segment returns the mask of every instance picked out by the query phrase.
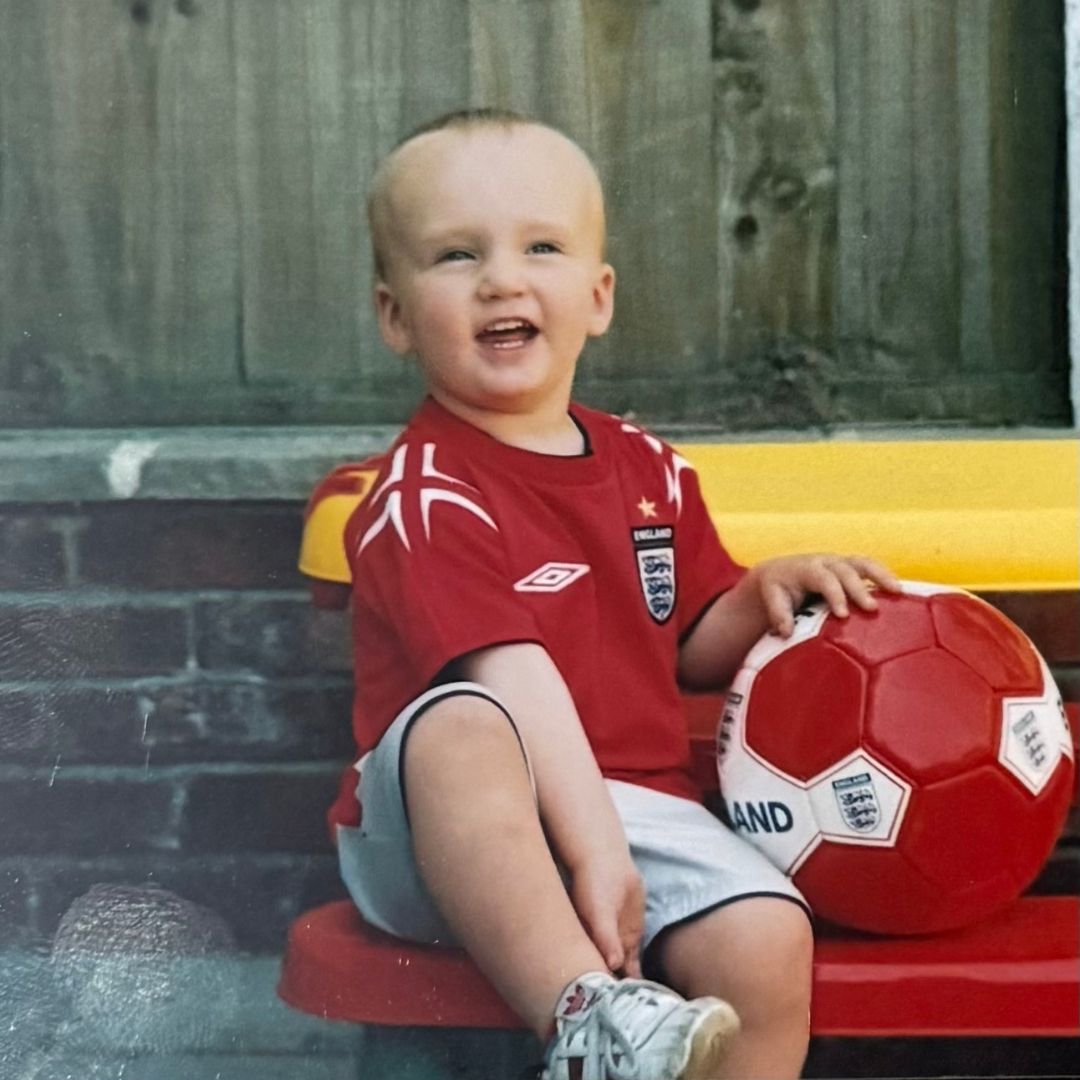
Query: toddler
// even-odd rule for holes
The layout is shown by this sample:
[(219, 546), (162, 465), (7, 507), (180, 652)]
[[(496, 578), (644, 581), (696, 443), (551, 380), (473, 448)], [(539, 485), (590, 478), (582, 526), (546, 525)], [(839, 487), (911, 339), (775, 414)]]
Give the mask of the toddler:
[(731, 560), (714, 531), (693, 468), (668, 445), (635, 425), (571, 402), (574, 371), (587, 339), (604, 334), (613, 316), (615, 273), (606, 260), (602, 186), (586, 155), (562, 133), (514, 114), (480, 110), (443, 117), (400, 143), (378, 169), (368, 205), (376, 269), (374, 299), (380, 331), (390, 348), (418, 365), (429, 394), (390, 449), (345, 529), (354, 621), (360, 815), (338, 817), (337, 839), (344, 878), (365, 919), (402, 938), (462, 946), (545, 1044), (544, 1080), (691, 1080), (797, 1076), (807, 1048), (812, 940), (806, 905), (790, 881), (705, 809), (689, 770), (689, 744), (678, 693), (725, 687), (752, 644), (766, 631), (791, 634), (794, 612), (808, 593), (821, 594), (837, 616), (875, 606), (871, 586), (899, 587), (887, 569), (866, 558), (819, 555), (778, 558), (746, 570)]

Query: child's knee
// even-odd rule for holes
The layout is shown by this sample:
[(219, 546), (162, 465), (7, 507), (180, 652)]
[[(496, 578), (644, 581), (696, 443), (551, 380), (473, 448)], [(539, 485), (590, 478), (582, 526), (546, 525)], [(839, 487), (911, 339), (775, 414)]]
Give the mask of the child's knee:
[(506, 712), (491, 699), (474, 694), (455, 694), (436, 701), (414, 718), (405, 737), (402, 752), (409, 768), (430, 763), (443, 770), (451, 765), (466, 766), (490, 760), (492, 754), (507, 753), (519, 760), (524, 756), (516, 731)]
[(796, 987), (804, 987), (808, 990), (812, 971), (813, 951), (813, 936), (810, 922), (804, 911), (794, 903), (789, 903), (781, 916), (776, 919), (767, 937), (768, 944), (765, 948), (765, 961), (772, 964), (777, 974), (785, 972)]
[(473, 694), (455, 694), (437, 701), (414, 719), (405, 738), (401, 753), (403, 787), (410, 816), (449, 805), (456, 807), (462, 801), (477, 805), (498, 798), (512, 806), (519, 802), (532, 806), (533, 798), (525, 752), (508, 714), (493, 700)]
[(805, 1017), (809, 1005), (814, 941), (809, 920), (802, 907), (785, 899), (754, 896), (721, 908), (704, 917), (699, 928), (690, 923), (673, 959), (683, 973), (681, 981), (695, 994), (711, 993), (729, 999), (736, 1008), (747, 1027), (768, 1026), (784, 1017)]
[(789, 1013), (804, 1016), (809, 1006), (812, 976), (813, 950), (813, 936), (810, 922), (803, 910), (795, 904), (781, 901), (772, 906), (750, 943), (743, 967), (734, 978), (742, 984), (741, 993), (747, 999), (743, 1004), (744, 1013), (750, 1009), (766, 1014)]

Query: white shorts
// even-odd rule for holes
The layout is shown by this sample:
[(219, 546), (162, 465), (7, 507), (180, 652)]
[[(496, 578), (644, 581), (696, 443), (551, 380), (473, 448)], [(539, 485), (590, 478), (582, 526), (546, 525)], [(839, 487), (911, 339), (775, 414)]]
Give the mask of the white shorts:
[[(805, 901), (789, 879), (758, 851), (734, 833), (704, 807), (689, 800), (625, 782), (607, 780), (608, 788), (623, 825), (632, 857), (645, 886), (646, 904), (642, 953), (661, 931), (743, 898), (771, 896), (792, 900), (810, 913)], [(488, 690), (476, 684), (459, 682), (440, 686), (423, 693), (397, 716), (376, 747), (356, 765), (360, 775), (357, 791), (363, 810), (360, 827), (337, 826), (337, 843), (343, 880), (366, 921), (398, 937), (421, 942), (449, 945), (457, 944), (420, 878), (412, 853), (403, 784), (402, 751), (412, 723), (436, 702), (458, 694), (481, 696), (501, 709), (517, 735), (508, 711)], [(529, 759), (521, 744), (526, 767)]]

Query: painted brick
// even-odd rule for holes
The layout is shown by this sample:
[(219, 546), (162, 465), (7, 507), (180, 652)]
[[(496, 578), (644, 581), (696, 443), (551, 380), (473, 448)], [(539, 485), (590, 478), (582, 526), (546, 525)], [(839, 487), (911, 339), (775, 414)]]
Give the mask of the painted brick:
[(50, 691), (43, 689), (39, 691), (14, 690), (0, 685), (0, 759), (6, 762), (13, 761), (44, 764), (55, 754), (59, 743), (58, 725), (49, 704)]
[(21, 886), (32, 892), (37, 913), (31, 929), (40, 937), (50, 940), (69, 905), (97, 882), (138, 886), (155, 883), (218, 913), (230, 927), (241, 950), (281, 954), (290, 922), (306, 909), (347, 896), (337, 869), (337, 859), (332, 853), (297, 857), (236, 851), (227, 855), (139, 854), (88, 859), (66, 859), (4, 860), (10, 872), (21, 875)]
[(325, 812), (336, 793), (341, 766), (327, 765), (303, 772), (266, 770), (256, 774), (209, 774), (192, 779), (188, 789), (181, 840), (182, 850), (189, 852), (223, 852), (230, 851), (324, 853), (330, 850), (325, 821)]
[(1055, 591), (1050, 592), (997, 592), (981, 594), (985, 599), (1018, 625), (1030, 638), (1050, 664), (1080, 663), (1080, 591)]
[(35, 511), (11, 508), (0, 511), (0, 589), (17, 591), (61, 588), (67, 582), (67, 570), (62, 533), (56, 527), (49, 515)]
[(163, 674), (184, 669), (188, 656), (187, 612), (180, 607), (147, 602), (127, 603), (48, 605), (9, 600), (0, 600), (0, 642), (9, 643), (0, 653), (0, 679), (65, 679), (92, 676)]
[(155, 874), (155, 879), (196, 902), (211, 907), (224, 917), (235, 934), (239, 947), (253, 951), (280, 953), (284, 948), (289, 924), (303, 912), (321, 904), (346, 897), (347, 893), (341, 881), (336, 856), (332, 854), (309, 855), (300, 857), (267, 856), (244, 852), (216, 859), (207, 869), (205, 859), (188, 859), (178, 871), (164, 864)]
[(291, 687), (246, 682), (216, 686), (197, 681), (143, 685), (136, 688), (47, 686), (35, 691), (0, 689), (0, 753), (5, 761), (50, 766), (59, 758), (64, 764), (158, 764), (205, 761), (295, 761), (299, 759), (347, 759), (353, 752), (349, 730), (351, 688), (343, 678), (335, 677), (328, 684)]
[(348, 617), (346, 612), (314, 610), (304, 595), (278, 599), (240, 596), (233, 600), (202, 601), (196, 608), (196, 653), (199, 666), (209, 670), (257, 672), (268, 676), (308, 675), (321, 672), (350, 673), (351, 669)]
[(351, 686), (339, 678), (334, 684), (293, 687), (245, 683), (164, 689), (140, 694), (140, 715), (147, 716), (144, 741), (140, 730), (140, 747), (149, 750), (154, 761), (205, 760), (237, 760), (279, 762), (326, 759), (345, 760), (353, 753), (349, 722)]
[(290, 503), (255, 504), (170, 502), (162, 503), (137, 502), (121, 504), (98, 504), (89, 511), (87, 528), (79, 535), (79, 576), (81, 583), (129, 588), (166, 589), (295, 589), (304, 585), (296, 566), (302, 523), (302, 506)]
[(111, 778), (65, 778), (62, 766), (54, 776), (48, 773), (31, 778), (6, 780), (0, 789), (5, 825), (0, 830), (0, 855), (29, 854), (63, 854), (68, 855), (111, 854), (172, 846), (173, 786), (168, 780), (141, 782)]
[(268, 693), (267, 706), (277, 716), (280, 726), (280, 745), (284, 751), (292, 750), (294, 761), (300, 754), (311, 759), (353, 760), (356, 750), (351, 731), (352, 680), (348, 678), (335, 680), (314, 688), (277, 688)]
[(32, 883), (26, 868), (14, 863), (0, 863), (0, 947), (27, 940), (31, 926), (31, 899), (33, 895)]

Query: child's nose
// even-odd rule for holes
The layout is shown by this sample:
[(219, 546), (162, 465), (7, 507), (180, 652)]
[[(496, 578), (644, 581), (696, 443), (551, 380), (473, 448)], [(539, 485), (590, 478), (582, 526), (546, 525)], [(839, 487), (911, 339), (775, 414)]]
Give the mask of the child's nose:
[(492, 256), (485, 261), (478, 289), (480, 297), (486, 300), (503, 298), (522, 294), (525, 289), (525, 280), (522, 266), (519, 260), (511, 256)]

